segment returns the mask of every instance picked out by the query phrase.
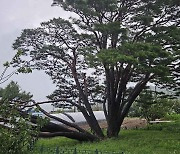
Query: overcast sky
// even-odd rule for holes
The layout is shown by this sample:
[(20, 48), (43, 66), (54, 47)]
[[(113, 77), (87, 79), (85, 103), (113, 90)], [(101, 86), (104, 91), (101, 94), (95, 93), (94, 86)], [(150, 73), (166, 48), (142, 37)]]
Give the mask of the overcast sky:
[[(7, 61), (10, 61), (13, 56), (15, 53), (12, 48), (12, 44), (17, 37), (20, 36), (22, 29), (29, 28), (34, 28), (38, 26), (41, 22), (46, 21), (55, 17), (69, 18), (69, 13), (65, 12), (59, 7), (51, 7), (52, 1), (53, 0), (13, 0), (9, 1), (5, 0), (0, 0), (0, 73), (1, 73), (3, 69), (2, 65)], [(22, 74), (14, 76), (10, 79), (18, 82), (22, 89), (33, 94), (35, 100), (40, 101), (45, 100), (46, 96), (52, 92), (55, 88), (55, 87), (49, 77), (42, 72), (36, 71), (31, 74), (24, 75)], [(1, 87), (3, 87), (7, 85), (10, 81), (9, 81), (1, 85)]]

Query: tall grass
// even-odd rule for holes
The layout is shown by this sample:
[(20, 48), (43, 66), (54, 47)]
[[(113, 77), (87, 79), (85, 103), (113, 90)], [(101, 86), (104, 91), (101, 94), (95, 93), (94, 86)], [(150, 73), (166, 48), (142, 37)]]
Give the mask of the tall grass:
[(49, 147), (54, 147), (54, 148), (58, 146), (65, 148), (75, 148), (82, 150), (93, 150), (97, 149), (101, 151), (122, 151), (126, 154), (180, 154), (180, 116), (176, 114), (176, 116), (167, 117), (168, 121), (174, 119), (174, 122), (170, 123), (162, 124), (156, 124), (152, 125), (145, 129), (133, 130), (122, 130), (118, 138), (114, 138), (108, 139), (98, 142), (83, 142), (81, 143), (75, 140), (67, 139), (68, 138), (59, 137), (51, 139), (41, 139), (37, 142), (36, 146), (41, 146), (41, 145)]

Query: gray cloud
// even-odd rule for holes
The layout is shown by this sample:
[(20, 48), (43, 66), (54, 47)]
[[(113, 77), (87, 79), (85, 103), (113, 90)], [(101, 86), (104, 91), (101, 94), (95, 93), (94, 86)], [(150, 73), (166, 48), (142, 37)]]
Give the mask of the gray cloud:
[[(11, 59), (15, 53), (16, 52), (11, 49), (12, 44), (16, 38), (20, 35), (21, 31), (26, 28), (33, 28), (39, 26), (40, 22), (47, 21), (52, 18), (56, 17), (60, 17), (67, 18), (71, 15), (69, 13), (65, 12), (59, 7), (51, 7), (52, 0), (12, 0), (14, 1), (1, 0), (0, 3), (0, 20), (1, 18), (0, 25), (0, 71), (1, 73), (3, 69), (2, 64), (7, 61), (11, 60)], [(44, 100), (46, 95), (50, 94), (55, 88), (55, 87), (52, 83), (49, 77), (42, 72), (35, 71), (35, 72), (29, 75), (22, 75), (24, 74), (12, 76), (12, 80), (13, 80), (18, 82), (24, 91), (25, 90), (31, 92), (36, 100)], [(9, 83), (7, 81), (6, 83), (1, 85), (1, 87), (3, 87)]]

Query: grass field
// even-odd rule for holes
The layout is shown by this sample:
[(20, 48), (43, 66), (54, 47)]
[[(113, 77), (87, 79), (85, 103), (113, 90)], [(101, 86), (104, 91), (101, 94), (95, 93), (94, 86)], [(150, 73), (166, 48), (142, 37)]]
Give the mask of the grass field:
[(104, 151), (122, 151), (126, 154), (180, 154), (180, 115), (173, 117), (175, 116), (167, 117), (168, 120), (172, 120), (172, 118), (175, 122), (170, 123), (166, 124), (160, 124), (152, 125), (146, 128), (147, 129), (129, 130), (122, 130), (119, 136), (119, 138), (109, 139), (104, 140), (99, 142), (89, 143), (85, 142), (81, 143), (77, 141), (61, 137), (50, 139), (41, 139), (37, 142), (36, 146), (39, 147), (42, 145), (46, 147), (57, 147), (57, 146), (65, 148), (75, 148), (82, 150), (94, 150), (96, 149)]

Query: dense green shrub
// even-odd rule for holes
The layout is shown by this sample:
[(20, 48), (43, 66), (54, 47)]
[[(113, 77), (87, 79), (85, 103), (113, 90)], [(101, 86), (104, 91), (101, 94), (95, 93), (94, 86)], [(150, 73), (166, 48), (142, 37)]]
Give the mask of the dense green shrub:
[(165, 120), (169, 120), (173, 121), (180, 122), (180, 114), (169, 114), (164, 117)]
[(180, 100), (175, 100), (173, 104), (172, 108), (174, 112), (174, 113), (179, 114), (180, 114)]
[(25, 153), (28, 147), (30, 147), (35, 140), (37, 136), (38, 131), (41, 125), (32, 125), (30, 122), (30, 116), (26, 115), (22, 115), (22, 111), (21, 107), (18, 103), (18, 101), (27, 101), (31, 99), (32, 95), (29, 95), (31, 94), (25, 92), (21, 92), (20, 87), (16, 84), (18, 83), (11, 82), (7, 87), (3, 89), (1, 87), (0, 92), (0, 102), (1, 106), (0, 111), (0, 144), (0, 153), (5, 154), (21, 154)]
[(162, 130), (170, 132), (179, 133), (180, 131), (180, 114), (172, 114), (170, 115), (166, 115), (164, 118), (164, 120), (169, 120), (172, 122), (159, 123), (150, 125), (149, 124), (147, 128), (144, 129), (153, 130)]
[(161, 97), (163, 96), (159, 94), (154, 92), (154, 91), (149, 90), (145, 90), (139, 97), (136, 101), (132, 106), (129, 113), (129, 116), (136, 117), (140, 117), (145, 118), (148, 122), (152, 120), (159, 119), (164, 117), (168, 114), (177, 113), (179, 113), (179, 109), (180, 103), (178, 100), (174, 100), (166, 98), (167, 97)]

